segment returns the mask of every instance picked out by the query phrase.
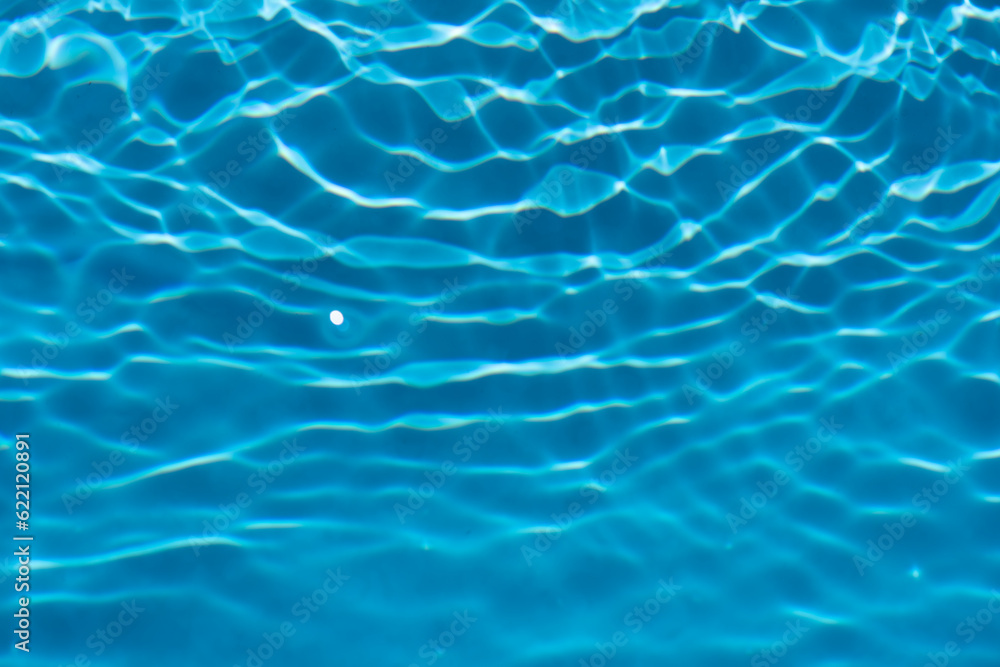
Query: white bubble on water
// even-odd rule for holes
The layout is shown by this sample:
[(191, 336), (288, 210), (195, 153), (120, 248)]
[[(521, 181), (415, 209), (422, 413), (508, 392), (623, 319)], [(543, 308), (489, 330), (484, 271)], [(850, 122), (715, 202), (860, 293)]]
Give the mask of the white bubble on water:
[(345, 319), (343, 314), (338, 310), (333, 310), (330, 314), (330, 319), (333, 324), (337, 326), (342, 325)]

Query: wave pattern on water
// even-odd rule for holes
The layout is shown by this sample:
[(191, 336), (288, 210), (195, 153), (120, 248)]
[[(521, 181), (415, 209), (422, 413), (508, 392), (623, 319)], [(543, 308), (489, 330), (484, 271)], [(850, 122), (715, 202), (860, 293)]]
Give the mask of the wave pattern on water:
[[(994, 533), (1000, 499), (997, 476), (1000, 144), (1000, 10), (987, 2), (708, 2), (651, 0), (296, 2), (287, 0), (69, 0), (8, 5), (0, 14), (0, 276), (3, 285), (3, 442), (29, 431), (37, 469), (33, 611), (42, 661), (69, 665), (79, 654), (106, 665), (307, 665), (726, 665), (918, 665), (956, 641), (963, 666), (996, 665), (996, 637), (958, 625), (987, 606), (1000, 581)], [(125, 610), (133, 621), (114, 642), (94, 638)]]

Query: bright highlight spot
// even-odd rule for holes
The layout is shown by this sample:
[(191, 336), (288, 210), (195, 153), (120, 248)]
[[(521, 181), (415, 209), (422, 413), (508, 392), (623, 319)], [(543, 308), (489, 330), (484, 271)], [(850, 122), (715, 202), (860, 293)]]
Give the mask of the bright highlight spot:
[(339, 326), (344, 322), (344, 316), (339, 310), (335, 310), (330, 313), (330, 319), (333, 324)]

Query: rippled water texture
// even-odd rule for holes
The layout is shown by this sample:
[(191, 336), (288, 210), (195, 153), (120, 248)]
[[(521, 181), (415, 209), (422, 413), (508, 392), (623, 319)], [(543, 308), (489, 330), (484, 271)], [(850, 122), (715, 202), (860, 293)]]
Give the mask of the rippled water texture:
[(15, 434), (31, 434), (31, 656), (13, 648), (16, 557), (3, 556), (5, 664), (260, 667), (319, 665), (583, 667), (765, 665), (995, 667), (1000, 659), (1000, 442), (1000, 247), (997, 202), (1000, 195), (1000, 12), (991, 1), (778, 0), (734, 3), (646, 0), (477, 1), (65, 0), (50, 5), (10, 0), (0, 12), (0, 242), (3, 474), (13, 477)]

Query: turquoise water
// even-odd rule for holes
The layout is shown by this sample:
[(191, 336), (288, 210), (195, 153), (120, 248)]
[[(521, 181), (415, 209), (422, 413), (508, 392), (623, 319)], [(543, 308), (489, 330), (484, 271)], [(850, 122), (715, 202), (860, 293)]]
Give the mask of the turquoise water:
[(0, 275), (3, 303), (0, 445), (13, 478), (18, 434), (30, 435), (30, 531), (31, 541), (30, 655), (15, 647), (17, 556), (3, 556), (5, 665), (265, 667), (312, 665), (460, 666), (996, 666), (1000, 660), (1000, 380), (999, 376), (1000, 10), (991, 2), (703, 1), (430, 2), (65, 0), (50, 5), (7, 1), (0, 12)]

